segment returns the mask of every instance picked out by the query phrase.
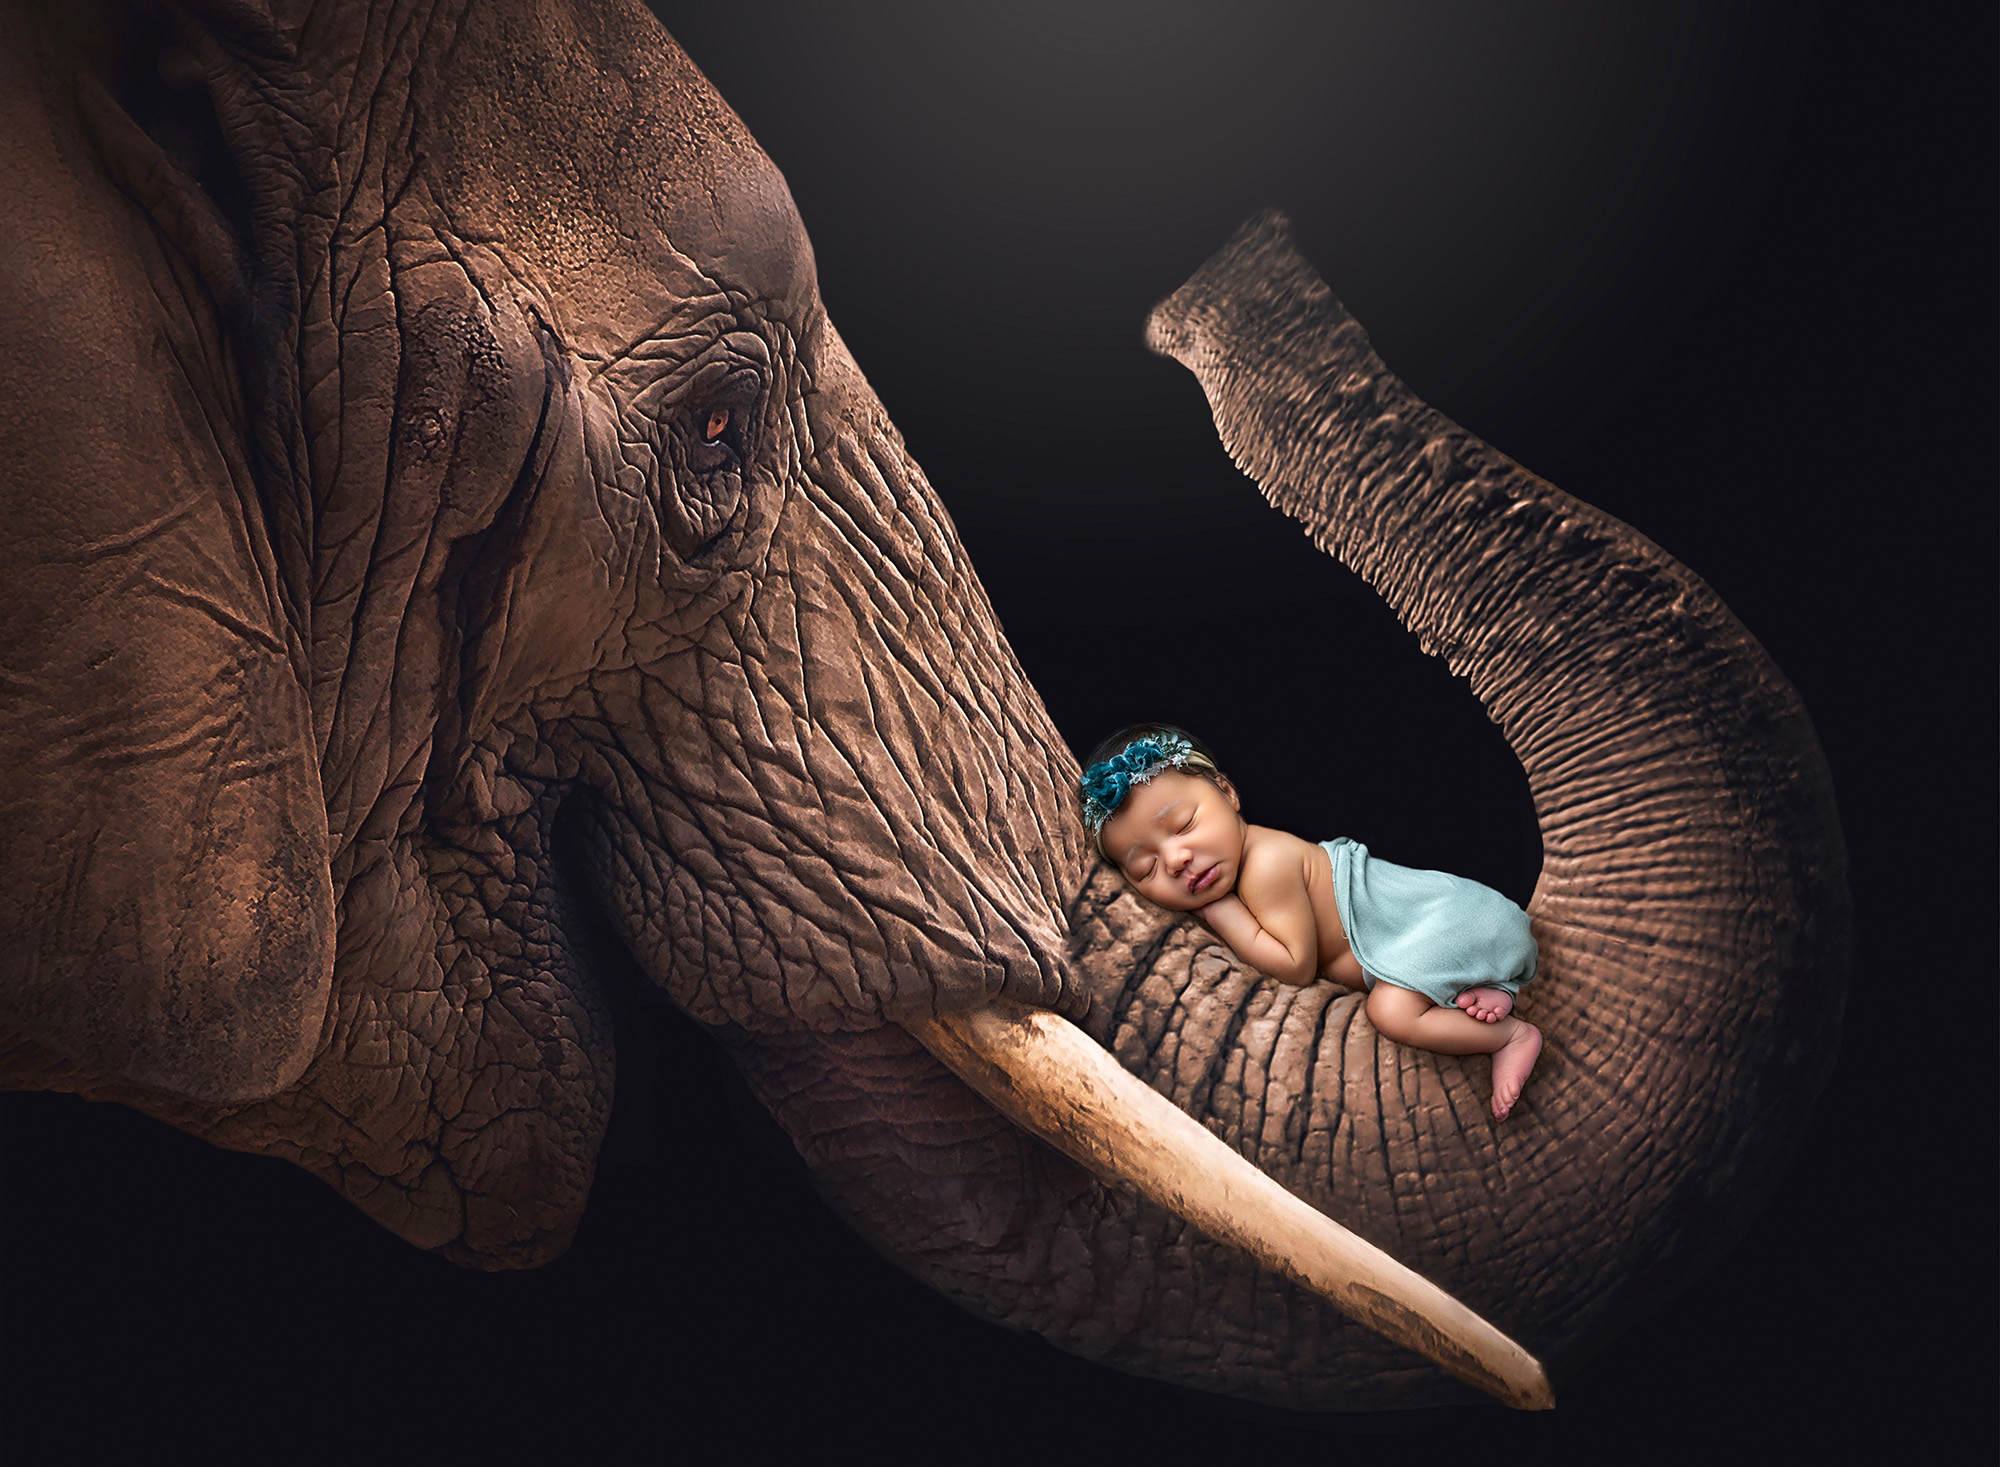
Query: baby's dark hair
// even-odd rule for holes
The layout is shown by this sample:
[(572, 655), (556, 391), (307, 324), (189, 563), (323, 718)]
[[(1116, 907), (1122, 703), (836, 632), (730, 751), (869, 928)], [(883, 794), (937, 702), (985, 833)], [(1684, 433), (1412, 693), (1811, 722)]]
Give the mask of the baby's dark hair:
[[(1192, 751), (1179, 767), (1187, 773), (1206, 779), (1220, 787), (1230, 787), (1234, 783), (1221, 771), (1212, 751), (1202, 740), (1177, 726), (1151, 722), (1130, 725), (1101, 740), (1084, 761), (1083, 767), (1086, 775), (1093, 766), (1116, 757), (1136, 741), (1176, 738), (1186, 741)], [(1092, 829), (1087, 798), (1079, 788), (1078, 806), (1086, 830), (1095, 845), (1101, 838), (1102, 826)]]

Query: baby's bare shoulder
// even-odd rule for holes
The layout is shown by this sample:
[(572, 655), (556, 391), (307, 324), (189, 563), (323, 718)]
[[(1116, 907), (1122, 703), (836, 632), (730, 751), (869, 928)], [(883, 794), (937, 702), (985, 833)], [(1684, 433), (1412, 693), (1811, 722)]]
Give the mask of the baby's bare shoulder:
[(1261, 894), (1277, 895), (1304, 890), (1307, 884), (1311, 858), (1319, 851), (1317, 847), (1289, 833), (1263, 827), (1248, 826), (1238, 887), (1254, 907), (1254, 897)]

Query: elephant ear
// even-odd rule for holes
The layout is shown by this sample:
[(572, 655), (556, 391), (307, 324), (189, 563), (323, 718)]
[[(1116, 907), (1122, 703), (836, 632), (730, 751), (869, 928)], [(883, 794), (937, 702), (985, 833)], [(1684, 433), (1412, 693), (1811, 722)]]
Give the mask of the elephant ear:
[(214, 1104), (265, 1096), (295, 1081), (317, 1048), (329, 1000), (334, 935), (327, 834), (301, 650), (247, 454), (237, 373), (219, 321), (230, 270), (228, 225), (50, 32), (0, 58), (0, 188), (14, 218), (0, 239), (0, 335), (0, 466), (0, 906), (0, 1024), (71, 1063), (74, 1074), (119, 1078)]

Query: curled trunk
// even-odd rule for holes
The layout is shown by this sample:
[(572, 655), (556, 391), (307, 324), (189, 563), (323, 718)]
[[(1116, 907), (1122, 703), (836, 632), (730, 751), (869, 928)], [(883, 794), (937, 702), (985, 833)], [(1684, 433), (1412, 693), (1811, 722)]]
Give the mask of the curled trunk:
[[(1556, 1367), (1688, 1280), (1747, 1224), (1795, 1140), (1832, 1061), (1848, 954), (1844, 859), (1824, 760), (1794, 691), (1709, 588), (1640, 534), (1541, 482), (1413, 398), (1267, 215), (1155, 312), (1149, 337), (1201, 378), (1232, 456), (1327, 549), (1370, 580), (1423, 642), (1469, 680), (1527, 769), (1543, 830), (1545, 869), (1531, 906), (1543, 965), (1523, 1004), (1549, 1041), (1527, 1096), (1504, 1125), (1485, 1115), (1483, 1063), (1403, 1049), (1379, 1038), (1351, 993), (1284, 987), (1239, 968), (1201, 929), (1143, 904), (1100, 866), (1071, 914), (1085, 1025), (1119, 1060), (1286, 1187), (1431, 1279)], [(1096, 1182), (995, 1116), (909, 1041), (883, 1034), (730, 1045), (841, 1208), (890, 1255), (971, 1308), (1123, 1369), (1295, 1406), (1374, 1409), (1467, 1399), (1467, 1389), (1146, 1201)]]
[(1605, 1265), (1619, 1292), (1679, 1287), (1691, 1264), (1747, 1223), (1830, 1070), (1845, 989), (1850, 927), (1844, 857), (1828, 768), (1802, 704), (1770, 658), (1702, 580), (1632, 528), (1544, 483), (1416, 399), (1379, 361), (1361, 330), (1291, 245), (1283, 216), (1262, 215), (1151, 317), (1148, 342), (1196, 372), (1232, 458), (1325, 549), (1367, 579), (1429, 650), (1467, 679), (1525, 768), (1541, 828), (1544, 868), (1530, 907), (1543, 964), (1530, 1011), (1551, 1038), (1532, 1093), (1534, 1117), (1593, 1186), (1603, 1236), (1632, 1240), (1645, 1267)]

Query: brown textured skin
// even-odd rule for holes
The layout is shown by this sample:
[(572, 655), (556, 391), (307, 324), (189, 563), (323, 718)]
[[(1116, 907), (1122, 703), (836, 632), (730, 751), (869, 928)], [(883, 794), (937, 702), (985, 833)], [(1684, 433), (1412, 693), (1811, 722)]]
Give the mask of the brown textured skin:
[[(1071, 943), (1090, 1004), (1084, 1026), (1118, 1057), (1288, 1187), (1441, 1284), (1559, 1370), (1560, 1366), (1682, 1286), (1749, 1223), (1831, 1069), (1848, 971), (1850, 924), (1842, 845), (1825, 762), (1796, 693), (1702, 581), (1635, 531), (1541, 482), (1413, 398), (1269, 215), (1256, 220), (1152, 316), (1149, 341), (1197, 372), (1234, 459), (1329, 550), (1370, 580), (1424, 643), (1468, 679), (1524, 763), (1543, 831), (1544, 871), (1531, 905), (1541, 966), (1521, 1005), (1548, 1040), (1524, 1099), (1503, 1124), (1486, 1112), (1484, 1064), (1400, 1047), (1375, 1034), (1358, 995), (1324, 984), (1298, 989), (1241, 970), (1200, 926), (1150, 907), (1099, 863), (1073, 909)], [(1283, 1404), (1357, 1409), (1466, 1400), (1468, 1390), (1147, 1204), (1096, 1187), (971, 1104), (913, 1045), (873, 1036), (792, 1052), (732, 1044), (748, 1074), (857, 1224), (951, 1296), (1084, 1354), (1141, 1372)]]
[[(1468, 1065), (1381, 1044), (1348, 998), (1267, 984), (1092, 874), (1066, 800), (1076, 769), (1011, 655), (943, 512), (820, 308), (810, 250), (779, 174), (648, 14), (620, 4), (498, 3), (44, 7), (7, 0), (0, 77), (5, 122), (7, 329), (0, 753), (0, 1078), (123, 1102), (224, 1146), (294, 1159), (401, 1236), (473, 1267), (524, 1266), (561, 1251), (582, 1209), (614, 1087), (610, 1009), (583, 912), (600, 909), (649, 979), (722, 1036), (842, 1209), (910, 1268), (971, 1307), (1127, 1369), (1296, 1405), (1366, 1407), (1462, 1399), (1465, 1389), (1019, 1135), (937, 1066), (894, 1021), (1004, 995), (1076, 1014), (1122, 1059), (1292, 1185), (1555, 1360), (1687, 1273), (1741, 1225), (1829, 1063), (1846, 949), (1838, 838), (1818, 752), (1791, 692), (1704, 586), (1635, 534), (1536, 482), (1407, 398), (1305, 267), (1266, 240), (1207, 270), (1156, 319), (1155, 336), (1203, 374), (1232, 453), (1473, 680), (1530, 770), (1550, 859), (1535, 906), (1545, 957), (1529, 1010), (1552, 1039), (1528, 1098), (1503, 1129), (1488, 1123)], [(697, 441), (717, 405), (752, 425), (729, 458)]]

